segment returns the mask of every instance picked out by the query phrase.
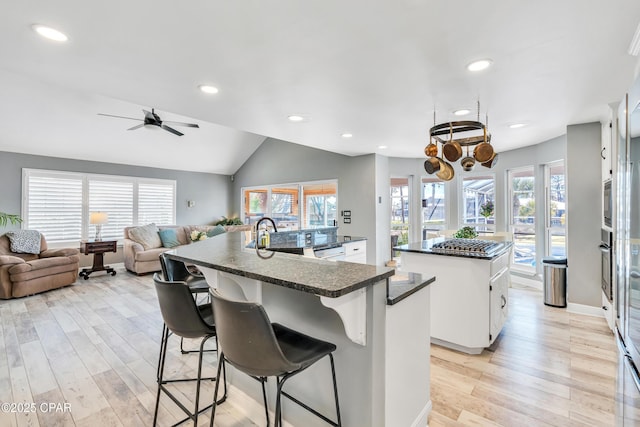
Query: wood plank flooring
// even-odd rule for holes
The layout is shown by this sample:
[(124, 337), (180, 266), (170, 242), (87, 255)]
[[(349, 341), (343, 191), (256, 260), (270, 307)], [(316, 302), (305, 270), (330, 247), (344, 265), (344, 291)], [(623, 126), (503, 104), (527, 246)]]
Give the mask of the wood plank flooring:
[[(151, 426), (156, 392), (155, 376), (162, 323), (151, 275), (138, 277), (119, 269), (116, 277), (97, 275), (66, 288), (15, 300), (0, 301), (0, 402), (35, 404), (38, 411), (17, 414), (0, 411), (0, 426)], [(525, 289), (510, 289), (510, 315), (505, 328), (492, 348), (474, 357), (432, 345), (431, 370), (431, 394), (433, 410), (429, 420), (430, 426), (468, 425), (497, 426), (614, 426), (614, 405), (616, 358), (615, 342), (603, 319), (568, 314), (563, 310), (543, 306), (540, 292)], [(197, 354), (180, 355), (176, 337), (168, 346), (167, 369), (170, 375), (195, 375)], [(225, 403), (219, 408), (215, 425), (239, 427), (256, 425), (239, 409)], [(158, 425), (170, 425), (182, 418), (182, 412), (166, 397), (162, 397)], [(173, 388), (188, 403), (194, 395), (193, 384), (182, 384)], [(205, 354), (205, 376), (214, 376), (215, 354)], [(213, 383), (203, 383), (202, 404), (208, 404), (213, 394)], [(68, 404), (68, 408), (41, 409), (43, 403)], [(199, 425), (209, 425), (208, 414), (201, 417)]]

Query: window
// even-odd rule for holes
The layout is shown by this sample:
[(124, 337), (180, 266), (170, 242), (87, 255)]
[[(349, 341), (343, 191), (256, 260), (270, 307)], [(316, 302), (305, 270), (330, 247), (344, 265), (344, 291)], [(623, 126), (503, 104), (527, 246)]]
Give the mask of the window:
[(509, 212), (510, 230), (513, 234), (514, 242), (514, 254), (513, 261), (515, 265), (530, 270), (535, 269), (536, 255), (536, 241), (535, 228), (536, 224), (535, 187), (534, 167), (530, 166), (522, 168), (508, 171), (509, 196), (510, 206)]
[[(409, 243), (410, 214), (410, 178), (406, 177), (402, 178), (391, 178), (390, 184), (391, 212), (391, 246), (395, 246)], [(398, 253), (392, 253), (394, 259)]]
[(147, 224), (153, 222), (159, 224), (175, 224), (175, 197), (176, 181), (170, 180), (146, 179), (142, 178), (27, 169), (23, 169), (23, 188), (24, 200), (22, 216), (24, 220), (24, 227), (40, 231), (50, 243), (71, 243), (93, 237), (95, 228), (89, 224), (90, 212), (104, 212), (108, 214), (108, 223), (102, 227), (102, 239), (122, 239), (124, 227), (139, 224)]
[(564, 162), (560, 161), (545, 166), (545, 172), (546, 234), (547, 238), (546, 255), (559, 256), (566, 257), (566, 232), (565, 215), (566, 211), (565, 206), (565, 179)]
[(463, 224), (474, 228), (478, 231), (493, 231), (495, 227), (495, 178), (491, 176), (483, 176), (464, 178), (462, 182), (462, 187)]
[(445, 183), (438, 179), (428, 178), (422, 178), (422, 204), (423, 222), (422, 226), (423, 232), (423, 239), (426, 239), (426, 235), (428, 231), (435, 231), (447, 229), (446, 217)]
[(249, 224), (254, 224), (261, 218), (265, 216), (270, 217), (274, 220), (279, 230), (296, 230), (302, 228), (313, 228), (331, 226), (335, 225), (337, 205), (337, 181), (258, 187), (243, 189), (244, 209), (244, 223)]

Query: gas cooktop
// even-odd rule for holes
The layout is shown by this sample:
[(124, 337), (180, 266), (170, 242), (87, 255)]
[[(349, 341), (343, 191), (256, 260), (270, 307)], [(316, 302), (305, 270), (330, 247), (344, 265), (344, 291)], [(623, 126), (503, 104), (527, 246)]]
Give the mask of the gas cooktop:
[(450, 239), (434, 244), (431, 249), (433, 252), (459, 254), (491, 254), (501, 247), (500, 242), (476, 239), (465, 239), (453, 238), (455, 239)]

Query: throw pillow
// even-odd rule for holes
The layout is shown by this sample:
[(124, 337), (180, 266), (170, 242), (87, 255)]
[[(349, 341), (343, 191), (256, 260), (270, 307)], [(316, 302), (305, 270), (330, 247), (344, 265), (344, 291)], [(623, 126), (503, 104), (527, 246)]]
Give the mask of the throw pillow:
[(169, 229), (164, 229), (159, 231), (158, 233), (162, 243), (162, 246), (166, 248), (172, 248), (180, 245), (179, 239), (178, 241), (176, 230), (168, 228)]
[(35, 230), (19, 230), (17, 231), (5, 233), (10, 241), (10, 250), (15, 253), (39, 254), (41, 247), (41, 234)]
[(217, 225), (209, 230), (208, 232), (207, 230), (207, 237), (212, 237), (221, 234), (225, 233), (226, 231), (224, 227), (220, 225)]
[(162, 247), (162, 242), (159, 236), (157, 226), (153, 223), (147, 225), (133, 228), (129, 230), (129, 235), (131, 239), (143, 246), (145, 250)]

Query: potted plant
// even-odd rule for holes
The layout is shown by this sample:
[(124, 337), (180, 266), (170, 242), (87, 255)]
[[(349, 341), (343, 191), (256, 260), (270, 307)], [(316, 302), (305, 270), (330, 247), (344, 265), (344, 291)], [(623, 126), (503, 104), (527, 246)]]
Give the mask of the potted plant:
[(472, 239), (477, 238), (478, 234), (473, 227), (467, 226), (465, 226), (457, 231), (453, 236), (455, 238), (461, 238)]
[(486, 202), (480, 205), (480, 210), (479, 214), (485, 217), (485, 223), (488, 218), (492, 216), (494, 212), (494, 205), (493, 201), (489, 200), (486, 201)]
[(19, 215), (12, 214), (8, 214), (3, 212), (0, 212), (0, 227), (5, 227), (10, 223), (14, 225), (18, 224), (22, 222), (22, 220)]
[(243, 225), (242, 221), (238, 218), (227, 218), (223, 216), (220, 220), (215, 223), (215, 225), (227, 226), (234, 225)]

